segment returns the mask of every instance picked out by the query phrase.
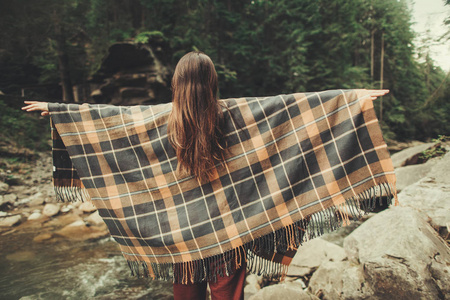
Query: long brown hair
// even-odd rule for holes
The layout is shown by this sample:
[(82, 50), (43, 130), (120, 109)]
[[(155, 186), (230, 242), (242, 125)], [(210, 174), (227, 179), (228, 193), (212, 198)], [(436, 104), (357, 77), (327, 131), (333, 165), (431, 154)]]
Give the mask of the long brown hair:
[(173, 108), (168, 123), (168, 132), (169, 140), (175, 149), (178, 160), (178, 169), (181, 173), (185, 172), (201, 179), (208, 179), (213, 173), (213, 168), (216, 162), (223, 160), (224, 151), (223, 138), (220, 128), (222, 116), (222, 111), (217, 99), (218, 87), (218, 79), (212, 60), (202, 52), (190, 52), (181, 58), (176, 67), (172, 81), (172, 94)]

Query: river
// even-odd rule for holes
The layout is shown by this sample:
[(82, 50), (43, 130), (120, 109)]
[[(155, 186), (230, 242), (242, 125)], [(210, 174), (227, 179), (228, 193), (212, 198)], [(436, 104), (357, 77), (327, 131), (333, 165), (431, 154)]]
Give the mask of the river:
[(171, 282), (153, 281), (147, 278), (140, 278), (132, 277), (125, 260), (121, 255), (118, 247), (114, 241), (110, 238), (93, 241), (74, 242), (70, 241), (60, 241), (52, 243), (36, 243), (32, 241), (35, 233), (31, 232), (19, 233), (2, 233), (0, 248), (0, 299), (6, 300), (13, 299), (29, 300), (40, 299), (158, 299), (173, 299)]

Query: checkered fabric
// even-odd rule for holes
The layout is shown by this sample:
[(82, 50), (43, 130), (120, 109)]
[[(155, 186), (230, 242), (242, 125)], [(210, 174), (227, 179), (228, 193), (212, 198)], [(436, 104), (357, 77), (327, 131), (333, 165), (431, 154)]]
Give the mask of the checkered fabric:
[(173, 104), (128, 107), (105, 105), (48, 104), (53, 126), (54, 183), (60, 198), (70, 200), (87, 197), (94, 203), (134, 273), (162, 279), (172, 278), (176, 282), (215, 280), (217, 276), (228, 274), (245, 259), (250, 271), (271, 276), (282, 276), (298, 246), (304, 241), (348, 223), (350, 219), (359, 217), (384, 197), (395, 195), (395, 179), (394, 170), (370, 98), (365, 90), (332, 91), (301, 93), (268, 97), (219, 100), (224, 104), (224, 129), (227, 150), (224, 163), (215, 165), (214, 174), (207, 183), (190, 176), (179, 176), (176, 154), (167, 137), (167, 121)]

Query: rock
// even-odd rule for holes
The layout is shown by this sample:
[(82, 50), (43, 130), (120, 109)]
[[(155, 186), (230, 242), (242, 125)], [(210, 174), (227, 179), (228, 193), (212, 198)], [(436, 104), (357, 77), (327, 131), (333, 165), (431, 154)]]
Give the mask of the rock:
[(402, 206), (412, 207), (418, 211), (426, 214), (431, 220), (432, 226), (445, 238), (449, 234), (448, 229), (448, 224), (450, 224), (450, 152), (440, 159), (437, 159), (435, 164), (427, 176), (416, 183), (405, 188), (399, 195), (399, 201)]
[(55, 228), (61, 228), (70, 224), (78, 220), (82, 220), (79, 215), (70, 213), (68, 214), (61, 215), (56, 218), (53, 218), (47, 221), (46, 224), (48, 226)]
[(450, 262), (450, 249), (442, 240), (428, 223), (414, 209), (406, 207), (393, 207), (378, 214), (364, 223), (344, 240), (344, 248), (351, 264), (360, 265), (364, 279), (363, 283), (374, 292), (373, 299), (391, 299), (394, 294), (396, 299), (444, 299), (443, 295), (448, 295), (450, 291), (450, 274), (447, 267)]
[(6, 198), (2, 195), (0, 195), (0, 209), (5, 209), (5, 210), (10, 206), (13, 204), (7, 200), (4, 199)]
[(10, 186), (6, 183), (2, 182), (0, 182), (0, 194), (4, 194), (8, 191), (9, 187)]
[(43, 215), (51, 217), (56, 215), (58, 214), (60, 210), (60, 206), (56, 204), (48, 203), (44, 206), (42, 213)]
[(149, 37), (148, 43), (142, 44), (138, 44), (126, 42), (116, 43), (110, 46), (108, 50), (108, 54), (103, 61), (101, 67), (93, 76), (93, 81), (101, 85), (92, 88), (91, 97), (98, 103), (104, 103), (126, 105), (149, 104), (157, 104), (163, 102), (170, 102), (171, 95), (170, 88), (170, 82), (173, 71), (171, 64), (171, 52), (169, 43), (161, 36), (154, 35)]
[(282, 283), (265, 287), (249, 298), (248, 300), (273, 300), (277, 299), (302, 300), (319, 300), (319, 298), (303, 290), (301, 284), (294, 282), (285, 282), (287, 283)]
[(87, 216), (86, 220), (89, 224), (96, 225), (103, 225), (104, 223), (103, 219), (100, 217), (98, 211), (97, 211), (93, 213), (88, 217)]
[(19, 177), (17, 177), (11, 176), (13, 177), (9, 177), (6, 179), (6, 183), (10, 186), (19, 185), (25, 185), (25, 183), (23, 179)]
[(4, 218), (0, 218), (0, 227), (11, 227), (19, 224), (21, 221), (22, 216), (20, 215), (15, 215), (13, 216), (9, 216)]
[[(324, 240), (332, 243), (337, 245), (341, 247), (343, 247), (343, 243), (345, 238), (346, 237), (358, 227), (363, 223), (360, 221), (354, 221), (349, 224), (343, 227), (341, 227), (332, 232), (326, 233), (322, 236), (320, 238)], [(370, 213), (367, 215), (370, 216), (374, 214)]]
[(447, 224), (450, 224), (450, 190), (447, 188), (434, 188), (424, 185), (418, 184), (416, 185), (410, 186), (403, 191), (399, 196), (399, 201), (401, 205), (413, 208), (423, 213), (421, 217), (429, 217), (432, 225), (444, 238), (448, 233)]
[(298, 279), (294, 280), (294, 282), (300, 284), (302, 288), (302, 289), (306, 289), (307, 287), (305, 283), (301, 278), (296, 278)]
[(106, 226), (87, 226), (83, 220), (78, 220), (74, 222), (55, 232), (56, 235), (69, 239), (74, 240), (84, 240), (95, 239), (107, 236), (109, 233)]
[(20, 251), (12, 254), (7, 255), (6, 258), (11, 261), (21, 262), (28, 261), (35, 259), (35, 253), (30, 251)]
[(432, 178), (435, 180), (436, 184), (445, 185), (450, 185), (450, 153), (448, 153), (442, 157), (437, 159), (436, 161), (436, 165), (435, 165), (427, 176), (428, 177)]
[(46, 198), (43, 194), (42, 192), (38, 192), (30, 197), (28, 197), (29, 201), (29, 205), (32, 206), (36, 206), (41, 205), (45, 203)]
[(294, 282), (300, 284), (302, 287), (302, 289), (306, 289), (307, 287), (307, 286), (304, 281), (300, 278), (295, 276), (286, 276), (284, 280), (284, 282)]
[(75, 201), (77, 202), (71, 202), (73, 203), (69, 204), (75, 208), (78, 208), (85, 202), (79, 201)]
[(434, 146), (434, 143), (423, 143), (425, 144), (420, 144), (416, 146), (405, 149), (392, 155), (391, 156), (394, 168), (410, 165), (413, 165), (417, 163), (422, 152), (428, 149), (433, 146)]
[(26, 199), (22, 199), (13, 203), (13, 205), (17, 207), (18, 206), (24, 205), (29, 203), (30, 201), (30, 199), (28, 198), (24, 198)]
[(48, 233), (42, 233), (44, 234), (40, 234), (33, 238), (33, 241), (38, 243), (48, 240), (52, 238), (52, 234)]
[(61, 210), (62, 213), (66, 213), (70, 211), (74, 208), (73, 206), (69, 204), (69, 205), (62, 207)]
[(346, 258), (346, 254), (343, 248), (324, 240), (320, 238), (316, 238), (303, 244), (298, 250), (291, 263), (289, 267), (287, 275), (290, 276), (305, 276), (315, 271), (323, 262), (328, 261), (341, 261)]
[(332, 300), (337, 299), (372, 299), (373, 291), (370, 286), (364, 284), (364, 276), (360, 266), (351, 265), (348, 261), (333, 262), (329, 261), (323, 263), (312, 276), (310, 280), (308, 290), (315, 295), (320, 295), (322, 299), (328, 299)]
[(259, 280), (258, 276), (254, 274), (248, 274), (246, 277), (246, 284), (244, 290), (244, 296), (245, 298), (249, 298), (252, 295), (256, 294), (261, 288), (258, 282)]
[(79, 219), (81, 220), (74, 221), (73, 223), (67, 225), (66, 227), (73, 227), (86, 226), (86, 224), (83, 220)]
[(36, 220), (42, 218), (43, 215), (39, 212), (33, 212), (28, 218), (29, 221), (34, 220)]
[(3, 196), (3, 201), (5, 202), (14, 203), (18, 198), (18, 196), (16, 194), (12, 193), (11, 194), (7, 194)]
[(83, 212), (90, 213), (96, 211), (97, 209), (91, 202), (85, 201), (87, 202), (83, 202), (79, 207), (79, 209), (83, 211)]
[(397, 179), (396, 187), (398, 192), (403, 191), (406, 187), (415, 183), (426, 176), (432, 169), (438, 160), (432, 159), (423, 164), (412, 165), (403, 167), (395, 168), (395, 172)]
[(388, 150), (394, 152), (394, 153), (397, 152), (401, 151), (407, 148), (411, 148), (416, 146), (418, 145), (422, 145), (423, 143), (423, 142), (415, 140), (406, 142), (400, 142), (392, 140), (387, 140)]

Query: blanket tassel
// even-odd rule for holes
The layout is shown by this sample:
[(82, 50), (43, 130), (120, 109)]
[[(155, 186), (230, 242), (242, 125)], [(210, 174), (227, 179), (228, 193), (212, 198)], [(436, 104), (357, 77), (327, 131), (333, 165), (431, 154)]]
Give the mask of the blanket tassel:
[(349, 224), (350, 220), (358, 220), (364, 215), (374, 210), (377, 205), (391, 205), (393, 198), (397, 204), (394, 184), (383, 183), (365, 191), (359, 195), (349, 198), (342, 204), (330, 207), (320, 212), (314, 213), (307, 218), (300, 220), (269, 234), (260, 237), (234, 249), (221, 254), (195, 261), (187, 262), (159, 264), (133, 261), (127, 261), (133, 276), (140, 276), (140, 268), (144, 276), (148, 276), (154, 279), (171, 280), (176, 283), (194, 283), (206, 281), (216, 281), (218, 276), (227, 276), (231, 274), (245, 261), (249, 272), (275, 279), (282, 279), (286, 275), (287, 269), (286, 264), (272, 260), (274, 254), (284, 254), (290, 250), (295, 250), (308, 240), (315, 238)]

